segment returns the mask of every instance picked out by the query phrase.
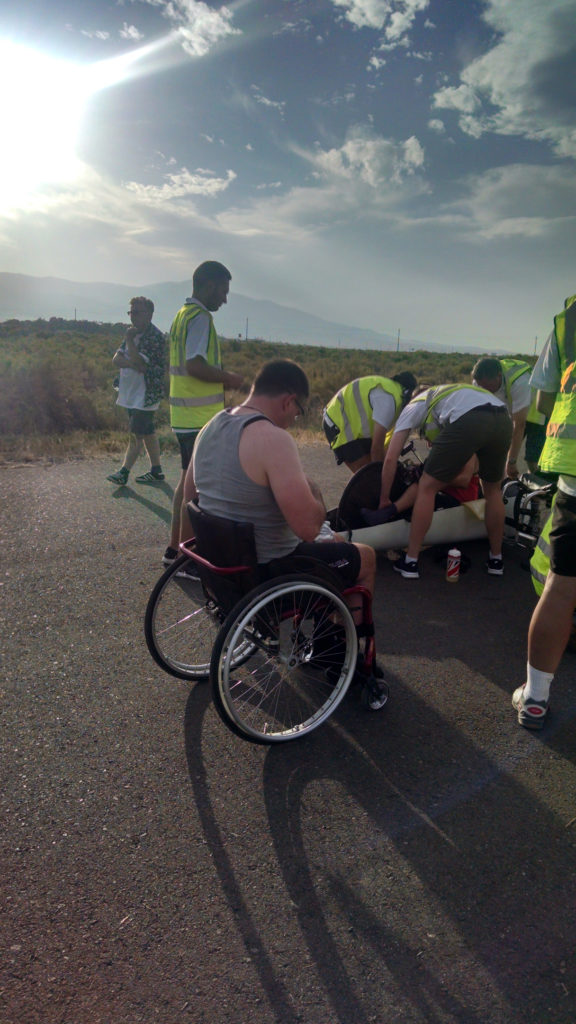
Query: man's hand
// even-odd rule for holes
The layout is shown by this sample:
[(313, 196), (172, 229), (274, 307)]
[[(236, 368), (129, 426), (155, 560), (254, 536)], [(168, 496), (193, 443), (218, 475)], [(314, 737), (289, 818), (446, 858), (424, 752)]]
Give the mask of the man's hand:
[(517, 468), (516, 459), (508, 459), (506, 463), (505, 471), (505, 475), (509, 478), (513, 479), (517, 479), (519, 475), (518, 466)]

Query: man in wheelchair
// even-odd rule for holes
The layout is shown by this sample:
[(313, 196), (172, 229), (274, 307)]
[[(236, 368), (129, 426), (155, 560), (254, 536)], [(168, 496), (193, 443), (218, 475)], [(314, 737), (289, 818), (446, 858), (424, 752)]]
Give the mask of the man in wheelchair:
[[(330, 539), (318, 541), (325, 519), (325, 507), (318, 492), (306, 477), (294, 438), (287, 431), (304, 412), (309, 393), (308, 379), (302, 368), (292, 360), (276, 359), (264, 365), (255, 379), (247, 399), (239, 406), (219, 412), (202, 430), (196, 442), (192, 471), (185, 487), (185, 499), (190, 500), (196, 490), (199, 507), (205, 512), (224, 518), (253, 523), (258, 566), (262, 576), (287, 569), (287, 559), (312, 558), (326, 566), (338, 579), (342, 588), (358, 585), (373, 594), (376, 565), (375, 551), (367, 545), (347, 543), (334, 534)], [(362, 623), (362, 610), (352, 595), (350, 607), (356, 624)]]

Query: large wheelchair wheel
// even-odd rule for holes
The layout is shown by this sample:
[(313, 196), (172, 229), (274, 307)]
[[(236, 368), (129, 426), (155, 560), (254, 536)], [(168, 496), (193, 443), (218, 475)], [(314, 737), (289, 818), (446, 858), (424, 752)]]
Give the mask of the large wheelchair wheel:
[[(210, 677), (215, 705), (220, 717), (234, 733), (251, 742), (268, 744), (296, 739), (311, 732), (325, 721), (344, 697), (355, 671), (358, 648), (357, 634), (350, 610), (337, 590), (318, 579), (293, 575), (261, 584), (242, 599), (228, 615), (217, 636), (210, 665)], [(240, 660), (235, 653), (240, 649), (250, 652)]]
[(145, 615), (145, 637), (150, 654), (161, 668), (178, 678), (199, 681), (208, 679), (212, 649), (221, 623), (221, 617), (216, 603), (207, 595), (197, 574), (194, 560), (184, 555), (176, 560), (158, 580), (149, 598)]

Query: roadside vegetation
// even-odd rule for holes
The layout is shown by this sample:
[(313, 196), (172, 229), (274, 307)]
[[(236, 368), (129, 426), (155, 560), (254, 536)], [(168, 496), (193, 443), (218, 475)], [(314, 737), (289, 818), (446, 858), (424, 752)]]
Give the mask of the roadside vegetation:
[[(53, 318), (49, 320), (23, 321), (11, 320), (0, 323), (0, 454), (5, 461), (34, 461), (39, 458), (62, 459), (118, 452), (127, 437), (125, 412), (117, 408), (113, 383), (116, 373), (111, 360), (123, 337), (126, 325), (71, 321)], [(422, 384), (468, 381), (476, 358), (473, 354), (440, 354), (421, 350), (406, 352), (376, 351), (272, 343), (260, 340), (222, 340), (223, 365), (242, 374), (246, 382), (245, 390), (226, 394), (228, 405), (242, 401), (258, 368), (266, 360), (280, 356), (296, 360), (306, 369), (311, 388), (308, 417), (297, 429), (302, 441), (322, 443), (321, 423), (322, 409), (331, 396), (345, 383), (357, 377), (372, 374), (391, 376), (402, 370), (411, 370)], [(163, 450), (176, 450), (169, 424), (168, 403), (164, 401), (156, 417)], [(533, 357), (520, 356), (532, 363)]]

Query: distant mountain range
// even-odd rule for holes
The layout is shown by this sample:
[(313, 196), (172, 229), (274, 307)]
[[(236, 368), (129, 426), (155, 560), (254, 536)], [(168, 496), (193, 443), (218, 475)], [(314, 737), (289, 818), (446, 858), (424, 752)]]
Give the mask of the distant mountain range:
[[(167, 330), (175, 313), (191, 291), (191, 281), (168, 282), (151, 285), (121, 285), (103, 282), (84, 283), (49, 277), (45, 278), (0, 272), (0, 321), (12, 319), (27, 320), (56, 317), (114, 323), (127, 321), (128, 302), (132, 296), (144, 294), (152, 298), (155, 304), (154, 322), (163, 330)], [(287, 343), (373, 350), (397, 350), (397, 339), (393, 336), (345, 324), (330, 322), (310, 314), (265, 300), (258, 300), (233, 292), (229, 303), (218, 311), (216, 323), (221, 336), (232, 338), (239, 336)], [(420, 349), (442, 352), (453, 351), (455, 347), (426, 342), (400, 339), (400, 351)], [(458, 351), (471, 352), (490, 351), (460, 345)]]

